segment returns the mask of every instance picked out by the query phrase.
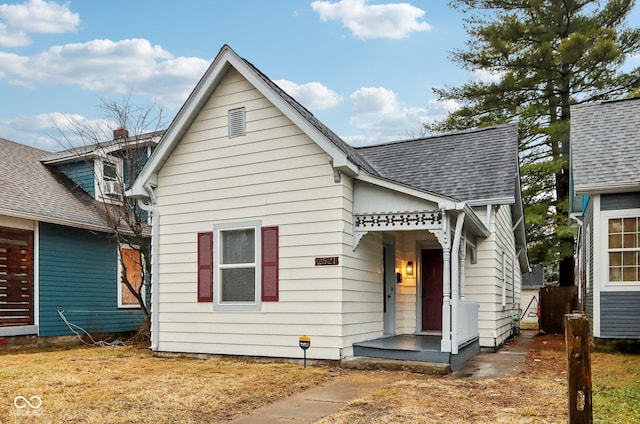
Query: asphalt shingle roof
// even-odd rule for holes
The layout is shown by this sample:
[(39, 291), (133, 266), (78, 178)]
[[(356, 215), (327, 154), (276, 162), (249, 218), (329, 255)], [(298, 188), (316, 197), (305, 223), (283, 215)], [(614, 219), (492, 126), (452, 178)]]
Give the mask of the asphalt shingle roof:
[(376, 170), (382, 177), (423, 190), (451, 197), (463, 201), (509, 198), (514, 197), (518, 162), (518, 127), (516, 123), (470, 131), (396, 142), (356, 149)]
[(640, 98), (592, 103), (573, 106), (571, 112), (571, 151), (574, 185), (577, 192), (598, 192), (597, 187), (604, 188), (608, 186), (626, 186), (640, 191), (640, 136), (638, 132), (640, 127)]
[(377, 175), (375, 169), (360, 156), (356, 149), (344, 141), (336, 134), (319, 120), (314, 115), (276, 84), (256, 67), (245, 59), (242, 59), (256, 74), (266, 82), (268, 86), (289, 104), (303, 117), (346, 155), (352, 162), (372, 175)]
[(81, 226), (86, 226), (94, 228), (108, 228), (104, 216), (103, 205), (84, 192), (62, 174), (43, 164), (41, 160), (52, 153), (0, 138), (0, 184), (2, 196), (0, 198), (0, 210), (15, 212), (15, 216), (28, 216), (41, 221), (59, 222), (64, 221)]

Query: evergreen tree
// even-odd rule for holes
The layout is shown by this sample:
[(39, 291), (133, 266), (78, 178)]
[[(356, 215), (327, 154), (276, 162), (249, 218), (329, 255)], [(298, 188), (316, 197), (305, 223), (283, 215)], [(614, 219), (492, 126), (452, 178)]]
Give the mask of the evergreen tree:
[(463, 106), (442, 121), (426, 127), (433, 131), (448, 131), (499, 124), (517, 120), (520, 125), (520, 157), (530, 258), (532, 263), (559, 264), (559, 280), (561, 285), (573, 285), (574, 230), (569, 226), (568, 208), (569, 190), (569, 135), (570, 105), (598, 100), (624, 97), (640, 86), (640, 68), (622, 73), (621, 68), (628, 56), (640, 53), (640, 29), (628, 27), (625, 20), (634, 5), (635, 0), (610, 0), (605, 2), (594, 0), (451, 0), (450, 5), (464, 13), (466, 29), (470, 37), (465, 50), (453, 51), (452, 60), (468, 70), (489, 72), (492, 81), (469, 82), (460, 87), (448, 87), (435, 91), (441, 100), (450, 99), (457, 101)]

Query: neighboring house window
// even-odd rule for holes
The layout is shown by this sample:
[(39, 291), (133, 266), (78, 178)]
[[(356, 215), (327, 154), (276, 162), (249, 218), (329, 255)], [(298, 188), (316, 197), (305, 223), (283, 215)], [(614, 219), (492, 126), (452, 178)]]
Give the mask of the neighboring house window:
[(126, 245), (120, 247), (118, 261), (118, 307), (127, 308), (140, 307), (139, 302), (129, 288), (124, 282), (123, 277), (123, 271), (126, 272), (127, 279), (134, 289), (141, 293), (144, 280), (144, 272), (143, 261), (141, 253), (138, 249)]
[(640, 281), (640, 217), (623, 217), (621, 218), (610, 218), (608, 221), (608, 246), (609, 268), (609, 282), (614, 283), (636, 283)]
[(120, 159), (113, 157), (104, 157), (104, 158), (96, 160), (96, 179), (98, 186), (96, 192), (96, 197), (98, 200), (107, 199), (115, 200), (119, 199), (122, 194), (122, 162)]
[(245, 108), (243, 107), (229, 110), (228, 115), (228, 134), (229, 138), (244, 136), (246, 132), (246, 121)]

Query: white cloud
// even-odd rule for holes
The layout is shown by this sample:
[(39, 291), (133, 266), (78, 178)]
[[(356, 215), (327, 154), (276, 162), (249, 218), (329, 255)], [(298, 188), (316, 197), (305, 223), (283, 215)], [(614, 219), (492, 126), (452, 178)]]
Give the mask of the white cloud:
[(473, 80), (478, 82), (489, 83), (489, 84), (493, 83), (497, 83), (505, 76), (505, 72), (486, 69), (477, 69), (473, 70), (472, 75)]
[(422, 20), (425, 11), (408, 3), (390, 3), (378, 5), (368, 5), (366, 0), (340, 0), (334, 3), (327, 1), (315, 1), (311, 2), (312, 9), (318, 13), (322, 21), (336, 20), (341, 21), (343, 26), (349, 29), (356, 38), (364, 40), (377, 38), (400, 39), (406, 38), (414, 31), (429, 31), (432, 27)]
[(50, 34), (74, 31), (78, 28), (80, 21), (79, 15), (70, 11), (68, 2), (62, 5), (51, 1), (37, 0), (29, 0), (20, 4), (0, 4), (0, 47), (11, 47), (24, 46), (32, 43), (27, 34), (32, 33)]
[(94, 40), (84, 43), (54, 46), (45, 51), (30, 57), (0, 52), (0, 75), (8, 79), (13, 85), (34, 86), (41, 84), (63, 84), (76, 85), (87, 91), (107, 92), (150, 96), (161, 105), (175, 107), (180, 106), (208, 66), (208, 61), (194, 57), (173, 57), (171, 53), (145, 39), (128, 39), (119, 41), (103, 40)]
[[(41, 114), (0, 119), (0, 132), (4, 138), (23, 144), (49, 151), (58, 151), (66, 149), (72, 146), (79, 146), (88, 142), (73, 133), (74, 125), (79, 124), (100, 136), (110, 135), (114, 124), (102, 119), (92, 120), (77, 114), (65, 114), (58, 112), (46, 114)], [(58, 132), (63, 131), (64, 137)]]
[(409, 106), (399, 101), (395, 92), (382, 87), (362, 87), (350, 96), (353, 106), (350, 125), (359, 131), (360, 135), (343, 137), (345, 140), (354, 145), (365, 145), (418, 136), (419, 131), (415, 131), (422, 123), (431, 122), (444, 118), (450, 112), (458, 108), (458, 104), (453, 101), (442, 102), (435, 99), (429, 100), (425, 107)]
[(342, 102), (342, 97), (338, 94), (322, 84), (318, 82), (311, 82), (304, 84), (299, 84), (286, 80), (276, 80), (275, 83), (301, 104), (310, 110), (315, 111), (322, 110), (336, 106)]

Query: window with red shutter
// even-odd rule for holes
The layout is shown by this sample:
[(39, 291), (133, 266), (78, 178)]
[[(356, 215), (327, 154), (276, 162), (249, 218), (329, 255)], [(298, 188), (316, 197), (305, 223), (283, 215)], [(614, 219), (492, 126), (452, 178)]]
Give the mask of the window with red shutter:
[(262, 227), (262, 267), (261, 271), (262, 279), (262, 301), (279, 301), (279, 289), (278, 285), (279, 273), (279, 253), (278, 230), (278, 226)]
[(202, 233), (198, 233), (198, 302), (213, 302), (213, 232), (204, 232)]

